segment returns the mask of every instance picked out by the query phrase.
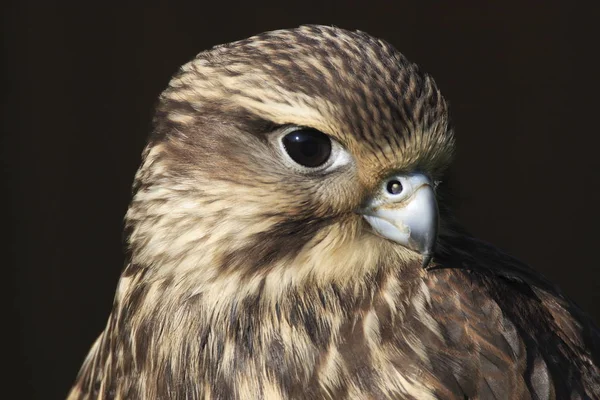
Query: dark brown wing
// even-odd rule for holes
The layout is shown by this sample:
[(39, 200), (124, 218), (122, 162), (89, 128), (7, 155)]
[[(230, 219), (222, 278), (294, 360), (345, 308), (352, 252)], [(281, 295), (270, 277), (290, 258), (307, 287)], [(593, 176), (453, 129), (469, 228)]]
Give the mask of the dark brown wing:
[(97, 369), (100, 367), (99, 362), (102, 358), (100, 353), (103, 340), (104, 332), (98, 338), (90, 350), (79, 372), (72, 388), (66, 400), (80, 400), (92, 398), (98, 398), (98, 392), (100, 385), (100, 379), (97, 379), (101, 372)]
[(488, 244), (463, 236), (443, 237), (436, 259), (437, 265), (430, 270), (426, 282), (431, 297), (429, 312), (438, 325), (444, 340), (444, 346), (427, 349), (432, 353), (431, 376), (440, 398), (451, 397), (505, 399), (543, 399), (600, 398), (600, 332), (586, 315), (540, 275), (521, 263), (507, 256)]

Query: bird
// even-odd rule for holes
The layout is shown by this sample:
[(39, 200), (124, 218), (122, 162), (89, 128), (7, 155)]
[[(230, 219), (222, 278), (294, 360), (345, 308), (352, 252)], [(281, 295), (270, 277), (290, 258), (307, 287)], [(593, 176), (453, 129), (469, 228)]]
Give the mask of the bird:
[(447, 103), (433, 79), (387, 42), (366, 33), (321, 25), (305, 25), (295, 28), (270, 31), (203, 51), (176, 72), (157, 102), (151, 130), (133, 186), (132, 200), (125, 216), (126, 259), (106, 327), (90, 349), (67, 399), (600, 399), (600, 332), (590, 317), (539, 272), (467, 232), (453, 214), (444, 181), (455, 154), (456, 141)]

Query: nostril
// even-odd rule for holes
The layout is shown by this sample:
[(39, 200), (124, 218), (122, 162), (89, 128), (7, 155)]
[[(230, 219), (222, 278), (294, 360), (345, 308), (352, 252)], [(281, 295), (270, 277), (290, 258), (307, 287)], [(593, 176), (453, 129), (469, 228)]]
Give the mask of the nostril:
[(399, 180), (395, 179), (388, 181), (386, 188), (387, 192), (393, 195), (396, 195), (401, 193), (403, 189), (403, 187)]

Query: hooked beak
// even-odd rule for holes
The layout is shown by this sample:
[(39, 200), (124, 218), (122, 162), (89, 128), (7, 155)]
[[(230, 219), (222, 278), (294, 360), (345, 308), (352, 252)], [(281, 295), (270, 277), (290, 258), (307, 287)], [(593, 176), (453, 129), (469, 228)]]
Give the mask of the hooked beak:
[(433, 253), (437, 238), (439, 219), (439, 212), (431, 179), (421, 174), (394, 176), (386, 180), (380, 190), (366, 206), (359, 211), (378, 234), (419, 253), (423, 256), (423, 267), (427, 267), (433, 257)]

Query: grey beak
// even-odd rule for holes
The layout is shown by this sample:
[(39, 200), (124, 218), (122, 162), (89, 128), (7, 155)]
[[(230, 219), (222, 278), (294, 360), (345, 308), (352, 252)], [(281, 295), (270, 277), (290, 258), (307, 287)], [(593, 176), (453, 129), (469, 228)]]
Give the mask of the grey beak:
[(439, 213), (435, 193), (430, 180), (425, 175), (415, 174), (404, 176), (397, 176), (386, 180), (380, 192), (361, 212), (364, 217), (378, 234), (419, 253), (423, 256), (422, 267), (427, 267), (432, 258), (437, 239), (439, 220)]

